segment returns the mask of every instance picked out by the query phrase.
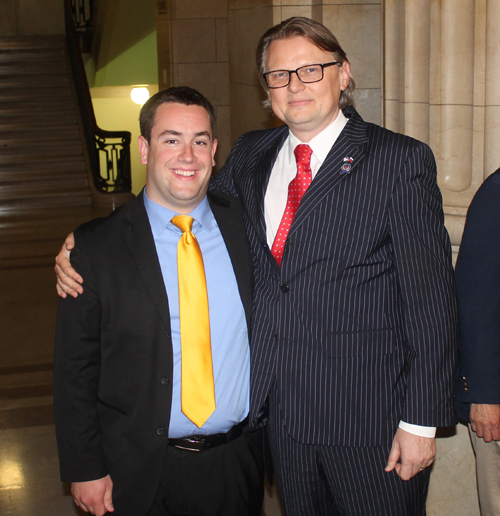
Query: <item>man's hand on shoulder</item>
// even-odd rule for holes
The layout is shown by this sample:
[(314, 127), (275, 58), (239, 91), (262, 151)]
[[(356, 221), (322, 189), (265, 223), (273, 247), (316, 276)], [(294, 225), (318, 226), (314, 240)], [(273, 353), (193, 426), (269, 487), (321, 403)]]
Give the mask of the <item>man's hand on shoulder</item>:
[(60, 297), (66, 298), (68, 294), (75, 298), (84, 291), (81, 285), (83, 282), (83, 278), (71, 267), (70, 256), (70, 251), (74, 248), (75, 242), (73, 233), (70, 233), (67, 237), (59, 253), (55, 258), (56, 264), (54, 268), (56, 275), (57, 282), (56, 287), (57, 292)]
[(436, 450), (435, 438), (423, 437), (407, 432), (399, 427), (393, 441), (387, 465), (384, 471), (389, 472), (395, 469), (400, 478), (407, 481), (418, 473), (431, 465), (434, 461)]
[(112, 495), (113, 483), (110, 476), (95, 480), (86, 482), (76, 482), (72, 483), (71, 492), (76, 505), (85, 511), (97, 516), (102, 516), (108, 512), (113, 512)]
[(471, 427), (478, 437), (483, 438), (485, 442), (498, 441), (500, 440), (500, 404), (477, 404), (471, 403), (470, 415)]

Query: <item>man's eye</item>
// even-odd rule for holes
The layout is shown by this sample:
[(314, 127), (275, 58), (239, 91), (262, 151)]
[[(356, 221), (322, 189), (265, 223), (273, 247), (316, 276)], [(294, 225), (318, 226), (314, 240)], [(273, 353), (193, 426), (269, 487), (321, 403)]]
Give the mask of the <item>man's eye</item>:
[(208, 143), (202, 140), (198, 140), (200, 141), (194, 141), (195, 145), (200, 146), (206, 146), (207, 144)]
[(170, 140), (167, 140), (163, 143), (168, 144), (169, 144), (169, 145), (177, 143), (177, 140), (173, 139), (168, 139)]
[(287, 76), (288, 72), (284, 71), (280, 71), (272, 74), (272, 76), (274, 79), (278, 79), (283, 78)]
[(309, 66), (311, 67), (306, 67), (304, 70), (305, 73), (309, 74), (313, 74), (317, 72), (318, 71), (318, 67), (314, 66)]

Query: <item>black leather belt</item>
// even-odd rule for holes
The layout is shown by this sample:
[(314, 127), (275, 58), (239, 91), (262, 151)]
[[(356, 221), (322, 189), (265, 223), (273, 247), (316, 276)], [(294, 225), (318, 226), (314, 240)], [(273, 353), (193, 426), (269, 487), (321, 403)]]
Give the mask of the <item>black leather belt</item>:
[(248, 417), (237, 425), (233, 426), (228, 432), (209, 435), (196, 435), (179, 438), (168, 438), (168, 445), (180, 449), (190, 451), (199, 452), (214, 448), (220, 445), (229, 443), (242, 435), (244, 427), (248, 424)]

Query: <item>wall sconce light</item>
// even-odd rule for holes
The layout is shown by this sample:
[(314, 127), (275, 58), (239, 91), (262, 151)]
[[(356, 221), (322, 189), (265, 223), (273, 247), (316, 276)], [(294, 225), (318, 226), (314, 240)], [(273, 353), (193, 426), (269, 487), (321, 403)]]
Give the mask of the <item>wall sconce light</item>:
[(133, 101), (137, 104), (141, 105), (143, 104), (149, 99), (150, 95), (148, 89), (145, 87), (134, 87), (131, 91), (131, 97)]

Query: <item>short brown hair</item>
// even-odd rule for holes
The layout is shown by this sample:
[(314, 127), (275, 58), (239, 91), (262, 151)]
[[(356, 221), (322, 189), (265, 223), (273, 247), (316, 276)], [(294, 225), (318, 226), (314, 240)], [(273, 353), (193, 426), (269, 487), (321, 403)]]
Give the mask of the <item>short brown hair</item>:
[(196, 105), (205, 108), (209, 116), (211, 125), (213, 140), (216, 136), (216, 115), (213, 107), (209, 100), (198, 91), (192, 88), (185, 86), (173, 87), (160, 91), (147, 100), (141, 109), (139, 120), (141, 134), (149, 144), (157, 110), (160, 105), (166, 103), (175, 103), (185, 105)]
[[(257, 66), (260, 80), (265, 90), (268, 91), (267, 83), (262, 75), (266, 72), (265, 63), (269, 47), (272, 41), (282, 39), (297, 37), (303, 37), (322, 50), (332, 53), (335, 59), (341, 63), (348, 62), (346, 54), (335, 37), (330, 30), (323, 25), (311, 19), (303, 17), (292, 17), (269, 29), (260, 39), (257, 49)], [(341, 92), (339, 103), (340, 109), (344, 109), (348, 105), (352, 103), (355, 86), (354, 81), (350, 75), (348, 85), (345, 90)]]

